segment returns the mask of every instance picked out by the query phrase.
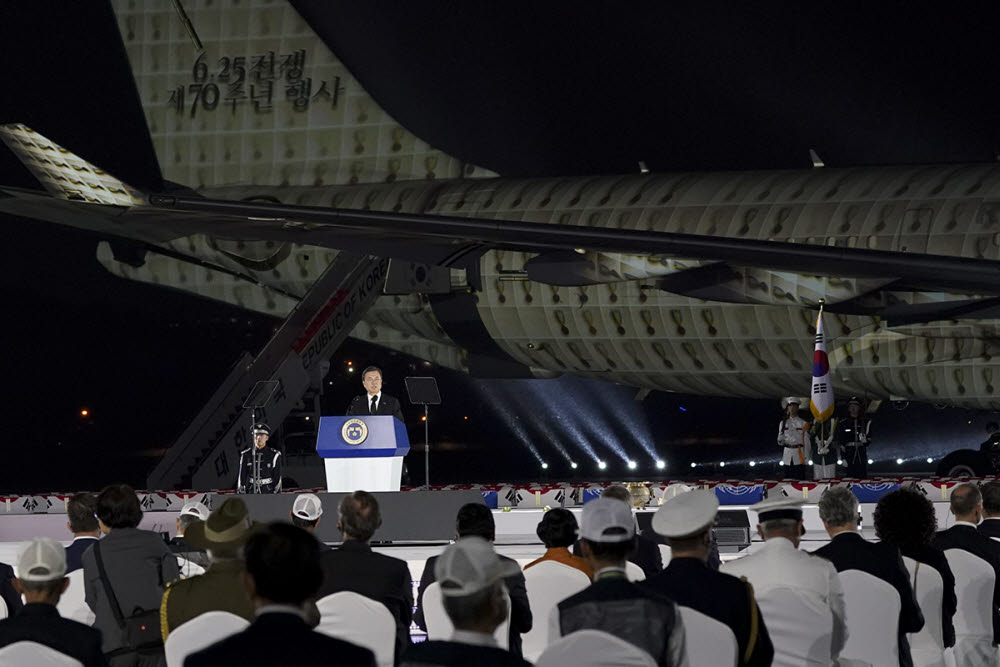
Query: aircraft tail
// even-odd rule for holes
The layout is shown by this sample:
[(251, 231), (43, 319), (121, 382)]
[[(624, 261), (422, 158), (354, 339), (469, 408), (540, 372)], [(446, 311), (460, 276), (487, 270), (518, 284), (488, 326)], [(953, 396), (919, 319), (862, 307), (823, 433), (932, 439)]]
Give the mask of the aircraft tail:
[(22, 124), (0, 125), (0, 138), (50, 194), (61, 199), (120, 206), (142, 205), (146, 200), (141, 192), (26, 126)]
[(384, 111), (288, 2), (262, 3), (243, 0), (111, 0), (164, 178), (194, 188), (240, 184), (265, 185), (322, 185), (497, 176), (435, 149), (410, 133)]

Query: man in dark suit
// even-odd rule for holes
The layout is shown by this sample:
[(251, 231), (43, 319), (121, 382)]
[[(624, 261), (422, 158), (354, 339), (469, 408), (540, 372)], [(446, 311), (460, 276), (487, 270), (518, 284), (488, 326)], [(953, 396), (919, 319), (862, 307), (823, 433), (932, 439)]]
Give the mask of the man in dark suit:
[(321, 553), (319, 560), (323, 578), (315, 599), (348, 590), (381, 603), (391, 612), (396, 623), (396, 657), (401, 656), (410, 643), (409, 630), (412, 617), (412, 578), (405, 561), (371, 551), (369, 541), (382, 522), (377, 499), (366, 491), (357, 491), (344, 497), (340, 502), (338, 527), (345, 540), (339, 548)]
[(15, 578), (13, 568), (9, 565), (5, 563), (0, 563), (0, 595), (7, 608), (8, 616), (12, 616), (19, 612), (23, 606), (21, 597), (18, 593), (13, 584)]
[(69, 498), (66, 505), (68, 522), (67, 526), (74, 537), (73, 542), (65, 548), (66, 555), (67, 573), (82, 569), (82, 555), (100, 536), (100, 531), (96, 514), (96, 499), (92, 493), (82, 492), (76, 494)]
[(444, 609), (454, 627), (454, 634), (447, 640), (429, 640), (415, 645), (403, 656), (401, 667), (419, 667), (433, 665), (445, 667), (475, 665), (479, 667), (527, 667), (529, 663), (497, 645), (494, 633), (507, 617), (507, 604), (504, 598), (504, 578), (521, 573), (516, 562), (500, 559), (490, 543), (476, 535), (459, 540), (447, 548), (435, 561), (435, 577), (440, 584)]
[(1000, 643), (1000, 543), (991, 539), (977, 529), (977, 525), (983, 515), (983, 497), (978, 487), (974, 484), (961, 484), (953, 490), (950, 500), (950, 509), (955, 518), (955, 522), (949, 529), (936, 533), (933, 545), (944, 551), (951, 549), (962, 549), (986, 561), (994, 570), (996, 574), (993, 593), (992, 617), (994, 638), (993, 644)]
[[(511, 602), (511, 615), (508, 650), (517, 657), (523, 657), (521, 635), (531, 630), (533, 622), (532, 614), (528, 600), (524, 576), (518, 565), (518, 570), (504, 579)], [(466, 537), (477, 536), (491, 543), (495, 540), (495, 524), (491, 510), (483, 503), (468, 503), (459, 509), (456, 519), (456, 537), (460, 540)], [(420, 628), (427, 631), (423, 610), (423, 596), (428, 586), (436, 580), (435, 567), (438, 556), (433, 556), (426, 561), (418, 589), (417, 609), (414, 615), (414, 620)], [(516, 561), (502, 555), (498, 557), (506, 563), (517, 565)]]
[(14, 587), (23, 595), (27, 603), (18, 614), (0, 622), (0, 647), (20, 641), (30, 641), (44, 645), (79, 661), (86, 667), (104, 667), (108, 664), (101, 650), (101, 632), (78, 622), (60, 617), (56, 605), (70, 583), (66, 575), (66, 553), (62, 546), (49, 538), (42, 537), (31, 540), (21, 553), (18, 564), (20, 578), (14, 580)]
[(859, 522), (858, 500), (847, 487), (832, 487), (823, 494), (819, 502), (819, 513), (831, 542), (813, 553), (830, 561), (839, 573), (848, 570), (858, 570), (872, 575), (887, 582), (895, 588), (899, 596), (901, 604), (898, 627), (899, 660), (901, 667), (909, 667), (913, 664), (906, 635), (920, 630), (924, 624), (924, 618), (914, 595), (907, 572), (898, 548), (887, 543), (872, 543), (865, 540), (856, 530)]
[(661, 594), (628, 581), (625, 572), (626, 556), (635, 546), (635, 521), (630, 508), (619, 500), (601, 497), (584, 504), (580, 525), (583, 555), (594, 571), (594, 583), (587, 588), (561, 601), (550, 617), (550, 640), (584, 629), (600, 630), (614, 635), (649, 653), (660, 667), (687, 665), (684, 630), (677, 605), (670, 599)]
[(377, 366), (369, 366), (362, 372), (362, 380), (366, 393), (355, 397), (348, 408), (347, 416), (364, 415), (391, 415), (402, 422), (403, 418), (400, 403), (396, 398), (382, 392), (382, 372)]
[(274, 667), (278, 665), (298, 665), (317, 664), (317, 660), (328, 660), (334, 664), (376, 667), (374, 655), (370, 650), (311, 630), (304, 619), (303, 605), (314, 596), (322, 579), (318, 559), (319, 555), (318, 544), (310, 534), (290, 524), (275, 522), (255, 531), (246, 541), (245, 554), (247, 574), (244, 581), (255, 610), (255, 619), (247, 629), (188, 656), (184, 663), (186, 667)]
[(993, 481), (982, 485), (981, 488), (983, 511), (984, 516), (982, 521), (978, 526), (978, 531), (987, 537), (1000, 539), (1000, 482)]
[[(186, 560), (206, 569), (210, 563), (210, 559), (205, 551), (192, 547), (185, 538), (187, 531), (194, 523), (207, 521), (209, 512), (205, 505), (197, 501), (192, 501), (184, 504), (176, 521), (176, 533), (167, 543), (169, 550)], [(182, 572), (182, 576), (189, 576), (188, 572)]]
[[(643, 571), (647, 580), (663, 570), (662, 557), (657, 542), (639, 532), (637, 526), (636, 546), (633, 552), (628, 556), (628, 561), (638, 565)], [(601, 497), (617, 499), (623, 502), (632, 508), (632, 496), (626, 487), (620, 484), (615, 484), (608, 487), (602, 492)], [(579, 539), (573, 547), (573, 554), (578, 556), (582, 555)]]
[(772, 643), (755, 600), (752, 586), (746, 581), (727, 574), (720, 573), (708, 567), (709, 537), (719, 506), (718, 498), (712, 490), (700, 489), (681, 494), (662, 505), (653, 517), (652, 524), (654, 531), (666, 537), (672, 550), (672, 558), (664, 571), (644, 581), (639, 585), (664, 595), (678, 604), (703, 613), (727, 625), (733, 631), (738, 643), (738, 665), (750, 667), (765, 667), (771, 665), (774, 654)]

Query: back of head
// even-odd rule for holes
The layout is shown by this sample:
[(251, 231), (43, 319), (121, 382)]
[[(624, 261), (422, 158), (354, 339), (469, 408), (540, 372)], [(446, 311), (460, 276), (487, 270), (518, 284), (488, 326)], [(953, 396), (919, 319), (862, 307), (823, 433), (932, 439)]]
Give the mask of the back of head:
[(572, 512), (563, 508), (555, 508), (546, 512), (536, 528), (536, 533), (547, 548), (567, 547), (575, 543), (578, 532), (578, 525), (575, 517)]
[(629, 506), (617, 499), (606, 497), (602, 496), (585, 504), (582, 511), (580, 527), (580, 536), (585, 546), (584, 555), (602, 563), (623, 563), (634, 550), (636, 545), (635, 520)]
[(820, 518), (831, 526), (849, 526), (856, 529), (858, 523), (858, 501), (855, 495), (846, 487), (833, 487), (824, 492), (819, 501), (818, 506)]
[(626, 503), (631, 506), (632, 502), (632, 497), (627, 487), (620, 484), (609, 485), (602, 493), (601, 497), (616, 499)]
[(954, 489), (950, 497), (950, 507), (952, 512), (957, 519), (963, 519), (972, 520), (977, 508), (983, 501), (983, 497), (977, 485), (970, 483), (966, 483), (960, 485)]
[(95, 496), (88, 492), (82, 492), (74, 495), (68, 499), (66, 506), (68, 520), (71, 532), (75, 534), (94, 532), (99, 529), (96, 513), (97, 504)]
[(478, 536), (466, 536), (446, 548), (436, 561), (434, 571), (440, 587), (445, 610), (457, 629), (492, 633), (507, 615), (507, 606), (504, 600), (503, 578), (520, 573), (520, 568), (513, 561), (500, 559), (489, 542)]
[(39, 592), (51, 595), (56, 595), (62, 592), (66, 570), (66, 559), (65, 550), (61, 545), (50, 538), (44, 537), (37, 537), (28, 542), (19, 554), (17, 565), (19, 574), (18, 579), (22, 588), (27, 592)]
[(319, 563), (319, 545), (315, 538), (306, 531), (286, 523), (275, 522), (258, 529), (247, 539), (245, 547), (246, 570), (252, 576), (258, 597), (273, 603), (299, 605), (314, 595), (322, 582), (322, 573)]
[(381, 524), (381, 517), (378, 503), (373, 494), (360, 490), (343, 497), (338, 508), (340, 527), (345, 537), (353, 540), (364, 541), (370, 540), (374, 533)]
[(877, 535), (881, 541), (894, 545), (903, 550), (907, 550), (930, 544), (937, 527), (936, 517), (932, 503), (919, 491), (907, 489), (900, 489), (884, 495), (878, 502), (874, 514), (874, 524)]
[(134, 528), (138, 526), (142, 519), (142, 513), (138, 498), (134, 490), (130, 486), (122, 484), (106, 486), (98, 495), (96, 511), (98, 519), (111, 529)]
[(986, 514), (991, 517), (1000, 517), (1000, 482), (993, 481), (982, 485), (980, 488), (982, 499), (983, 507)]
[(484, 503), (468, 503), (459, 509), (456, 519), (456, 531), (459, 537), (478, 536), (488, 541), (495, 541), (495, 524), (492, 512)]

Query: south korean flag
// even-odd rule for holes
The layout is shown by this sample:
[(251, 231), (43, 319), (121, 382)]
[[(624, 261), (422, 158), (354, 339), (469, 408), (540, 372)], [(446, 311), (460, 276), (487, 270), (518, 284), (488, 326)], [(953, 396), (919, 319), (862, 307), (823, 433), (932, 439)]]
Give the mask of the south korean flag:
[(810, 410), (817, 423), (822, 423), (832, 416), (834, 409), (834, 399), (833, 390), (829, 375), (829, 362), (826, 347), (826, 342), (822, 316), (823, 312), (821, 304), (816, 326), (815, 345), (810, 405)]

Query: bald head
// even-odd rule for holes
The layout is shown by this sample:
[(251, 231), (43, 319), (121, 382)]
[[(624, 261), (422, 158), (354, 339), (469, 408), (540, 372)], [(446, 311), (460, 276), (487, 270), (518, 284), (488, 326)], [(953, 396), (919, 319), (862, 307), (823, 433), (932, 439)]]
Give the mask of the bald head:
[(956, 520), (978, 524), (982, 517), (982, 495), (977, 485), (969, 483), (965, 483), (955, 488), (950, 497), (950, 508)]

